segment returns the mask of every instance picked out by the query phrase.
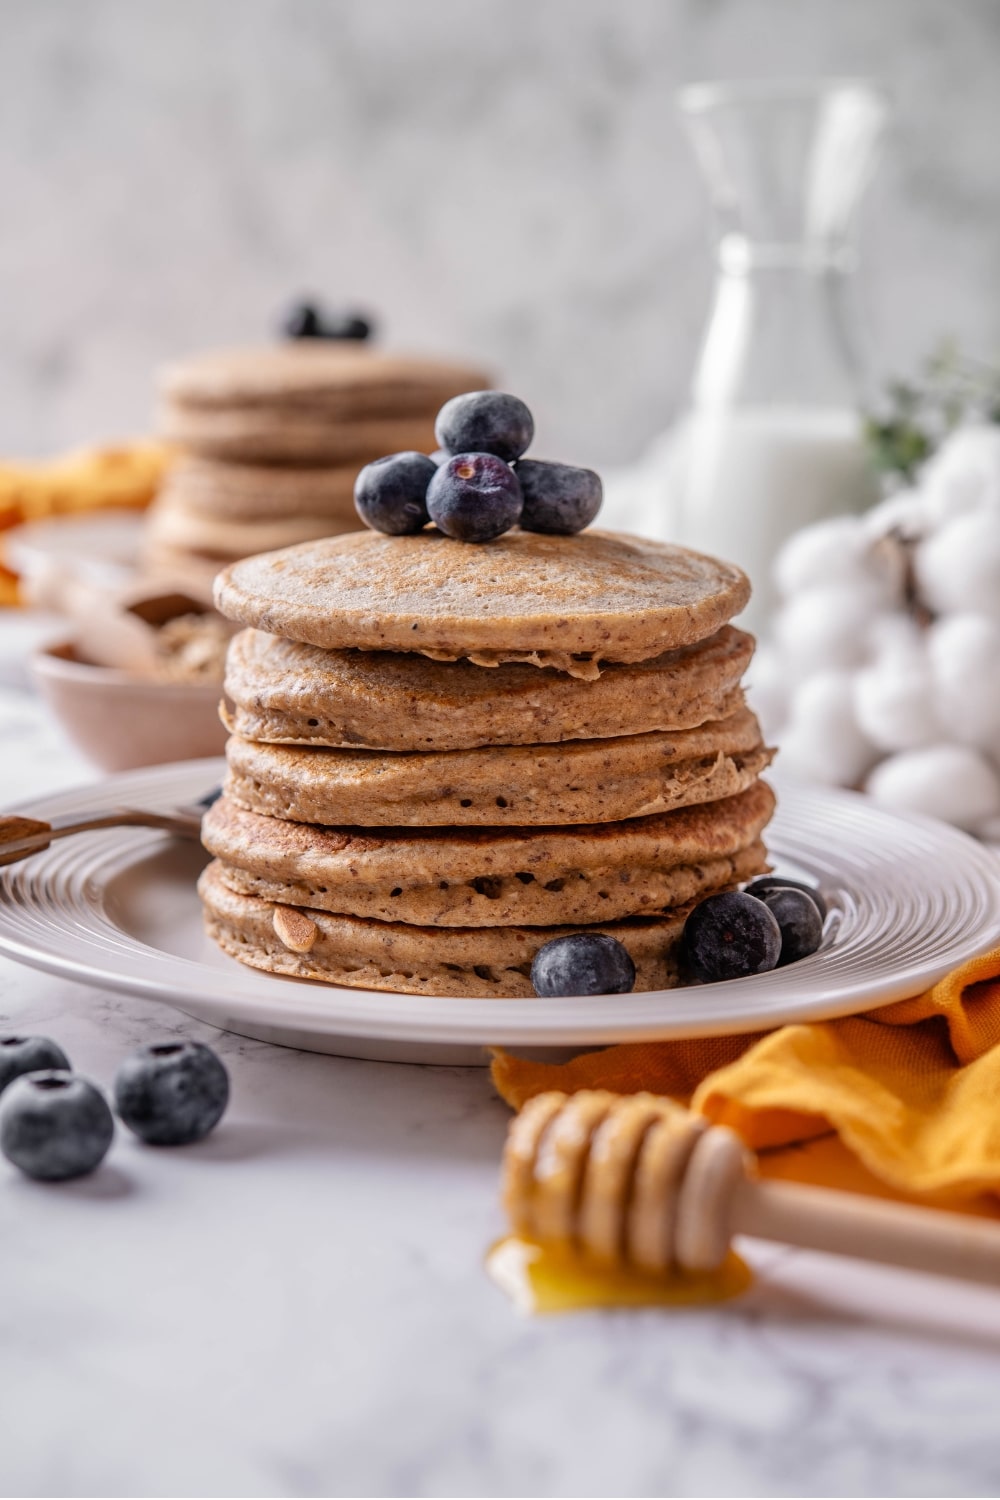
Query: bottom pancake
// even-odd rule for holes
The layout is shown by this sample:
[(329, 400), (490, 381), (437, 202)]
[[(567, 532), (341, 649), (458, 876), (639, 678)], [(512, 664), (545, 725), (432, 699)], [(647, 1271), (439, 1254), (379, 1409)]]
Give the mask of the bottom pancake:
[(292, 907), (233, 892), (225, 882), (219, 862), (214, 861), (203, 871), (198, 888), (204, 907), (207, 930), (224, 952), (249, 966), (277, 974), (359, 988), (428, 995), (479, 998), (532, 998), (530, 970), (534, 955), (547, 940), (574, 931), (606, 932), (625, 944), (636, 966), (635, 991), (653, 991), (678, 985), (678, 947), (688, 906), (659, 917), (575, 927), (422, 928)]

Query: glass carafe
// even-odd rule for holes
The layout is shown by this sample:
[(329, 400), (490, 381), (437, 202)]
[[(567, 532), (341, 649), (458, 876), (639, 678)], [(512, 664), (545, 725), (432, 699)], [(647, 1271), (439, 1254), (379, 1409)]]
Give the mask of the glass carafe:
[(853, 229), (858, 204), (872, 170), (888, 107), (880, 89), (864, 80), (822, 80), (797, 83), (698, 84), (681, 91), (680, 109), (712, 196), (716, 222), (717, 287), (693, 383), (691, 405), (682, 427), (672, 500), (674, 533), (685, 544), (730, 558), (750, 573), (755, 595), (740, 623), (760, 631), (774, 606), (770, 569), (777, 549), (792, 530), (828, 515), (862, 508), (876, 497), (875, 477), (862, 441), (858, 410), (866, 382), (851, 300), (851, 283), (856, 264)]

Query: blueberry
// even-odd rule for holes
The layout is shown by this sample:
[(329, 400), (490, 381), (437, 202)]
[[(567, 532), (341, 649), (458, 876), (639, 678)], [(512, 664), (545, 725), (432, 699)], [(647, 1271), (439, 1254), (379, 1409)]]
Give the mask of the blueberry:
[(819, 911), (821, 919), (825, 920), (828, 910), (827, 902), (818, 888), (807, 883), (784, 877), (771, 875), (756, 878), (745, 887), (747, 893), (764, 900), (765, 893), (778, 889), (792, 889), (802, 891), (812, 899)]
[(519, 398), (502, 392), (482, 391), (467, 393), (454, 397), (441, 408), (435, 424), (435, 434), (439, 445), (451, 454), (484, 453), (492, 454), (508, 462), (518, 459), (528, 448), (534, 435), (534, 422), (530, 410)]
[(599, 511), (603, 497), (602, 481), (595, 471), (559, 463), (536, 460), (521, 460), (514, 467), (522, 488), (524, 504), (520, 525), (524, 530), (553, 534), (570, 535), (581, 531), (593, 521)]
[(0, 1037), (0, 1094), (16, 1078), (27, 1073), (48, 1069), (69, 1070), (71, 1065), (63, 1050), (54, 1042), (45, 1037), (8, 1035)]
[(184, 1041), (144, 1045), (128, 1057), (119, 1067), (114, 1082), (114, 1103), (122, 1122), (149, 1145), (182, 1145), (201, 1139), (215, 1127), (225, 1111), (229, 1096), (229, 1079), (225, 1067), (213, 1051), (201, 1043)]
[(635, 979), (635, 965), (627, 949), (613, 937), (599, 933), (574, 933), (548, 941), (536, 952), (531, 969), (531, 980), (536, 994), (542, 997), (577, 995), (626, 993), (633, 990)]
[(425, 454), (409, 451), (380, 458), (366, 465), (357, 476), (354, 489), (355, 507), (362, 521), (372, 529), (391, 535), (413, 535), (423, 529), (429, 519), (426, 499), (429, 482), (437, 472), (435, 464)]
[(307, 301), (300, 301), (290, 307), (282, 320), (281, 331), (286, 338), (294, 339), (320, 338), (324, 337), (321, 313), (315, 304)]
[(373, 332), (373, 324), (371, 318), (356, 312), (343, 312), (327, 317), (323, 323), (323, 337), (334, 340), (364, 341), (370, 338)]
[(458, 454), (436, 469), (427, 491), (427, 508), (431, 518), (442, 532), (455, 539), (477, 543), (493, 540), (516, 525), (521, 514), (523, 502), (518, 479), (505, 462), (489, 453), (471, 452)]
[(693, 909), (686, 920), (682, 936), (681, 951), (683, 964), (696, 979), (708, 982), (740, 977), (772, 970), (778, 965), (781, 949), (781, 933), (777, 919), (761, 899), (732, 890), (708, 897)]
[(67, 1180), (92, 1172), (105, 1157), (114, 1135), (113, 1117), (103, 1094), (90, 1082), (65, 1070), (44, 1070), (22, 1076), (5, 1092), (0, 1109), (0, 1151), (30, 1178), (48, 1181)]
[(781, 933), (781, 948), (779, 967), (794, 962), (817, 951), (822, 940), (823, 920), (818, 906), (811, 892), (790, 886), (778, 886), (761, 892), (756, 898), (762, 900), (776, 919)]
[(357, 312), (351, 311), (326, 315), (316, 303), (304, 300), (295, 303), (289, 308), (282, 321), (281, 332), (287, 339), (367, 340), (373, 332), (371, 319)]

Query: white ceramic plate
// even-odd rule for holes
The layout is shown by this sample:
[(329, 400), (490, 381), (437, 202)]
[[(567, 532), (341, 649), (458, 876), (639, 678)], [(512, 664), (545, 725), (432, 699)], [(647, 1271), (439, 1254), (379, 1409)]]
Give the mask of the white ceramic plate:
[(145, 521), (144, 514), (118, 509), (111, 509), (28, 522), (5, 533), (5, 549), (13, 567), (28, 578), (54, 562), (89, 581), (113, 587), (130, 578), (138, 561)]
[[(131, 828), (71, 838), (0, 872), (0, 951), (31, 965), (78, 981), (144, 995), (229, 1031), (307, 1049), (388, 1060), (454, 1063), (483, 1060), (483, 1047), (501, 1043), (521, 1050), (576, 1049), (618, 1041), (723, 1034), (840, 1016), (919, 992), (960, 962), (1000, 939), (1000, 861), (971, 839), (938, 822), (890, 814), (857, 795), (779, 783), (779, 810), (767, 836), (777, 870), (819, 881), (832, 907), (822, 948), (815, 956), (768, 974), (725, 983), (640, 994), (547, 1000), (457, 999), (356, 990), (259, 973), (224, 956), (204, 934), (194, 882), (205, 857), (196, 846)], [(151, 768), (109, 778), (98, 785), (23, 805), (17, 810), (41, 818), (128, 805), (166, 808), (195, 799), (220, 781), (222, 762), (210, 760)]]

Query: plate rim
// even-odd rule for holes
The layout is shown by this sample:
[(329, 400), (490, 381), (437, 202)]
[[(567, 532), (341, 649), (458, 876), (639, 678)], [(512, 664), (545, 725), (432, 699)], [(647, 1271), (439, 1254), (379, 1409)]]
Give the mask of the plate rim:
[[(673, 1040), (774, 1030), (786, 1024), (828, 1020), (859, 1013), (920, 993), (957, 965), (1000, 941), (1000, 858), (969, 835), (935, 819), (879, 807), (860, 793), (801, 782), (774, 775), (779, 793), (862, 809), (877, 819), (918, 829), (973, 859), (990, 895), (988, 918), (971, 938), (939, 965), (910, 964), (865, 984), (863, 993), (819, 990), (803, 1001), (791, 993), (787, 1001), (757, 1015), (708, 1014), (702, 1019), (675, 1023), (661, 1015), (617, 1020), (608, 1011), (620, 997), (568, 997), (553, 1001), (403, 995), (399, 992), (362, 990), (269, 974), (231, 961), (232, 971), (149, 945), (122, 927), (116, 928), (133, 965), (113, 969), (105, 962), (50, 952), (7, 928), (7, 903), (0, 899), (0, 953), (28, 966), (75, 982), (160, 1001), (191, 1015), (193, 1002), (217, 1011), (227, 1005), (241, 1007), (255, 1024), (316, 1029), (329, 1037), (467, 1046), (588, 1047), (624, 1041)], [(115, 800), (127, 801), (129, 792), (169, 778), (189, 778), (194, 787), (220, 779), (225, 759), (214, 757), (141, 768), (80, 784), (47, 796), (24, 799), (6, 811), (47, 818), (84, 808), (97, 792), (104, 806), (113, 787)], [(152, 830), (125, 829), (101, 836), (109, 851), (102, 862), (134, 863), (161, 848), (164, 836)], [(206, 974), (205, 983), (178, 996), (177, 979), (133, 970), (152, 961)], [(402, 1001), (406, 1014), (392, 1020), (364, 1014), (364, 999), (375, 1006)], [(310, 1016), (307, 996), (347, 1002), (348, 1013), (331, 1017), (329, 1004)], [(651, 1005), (677, 998), (677, 989), (643, 992), (640, 1003)], [(424, 998), (447, 1012), (439, 1020), (418, 1014)], [(276, 998), (273, 1004), (251, 986), (264, 982)], [(728, 981), (725, 987), (766, 981), (764, 974), (745, 981)], [(288, 1005), (293, 991), (301, 991), (303, 1007)], [(10, 876), (0, 869), (0, 897)], [(532, 1009), (528, 1018), (518, 1013), (520, 1006)], [(712, 992), (723, 986), (697, 987)]]

